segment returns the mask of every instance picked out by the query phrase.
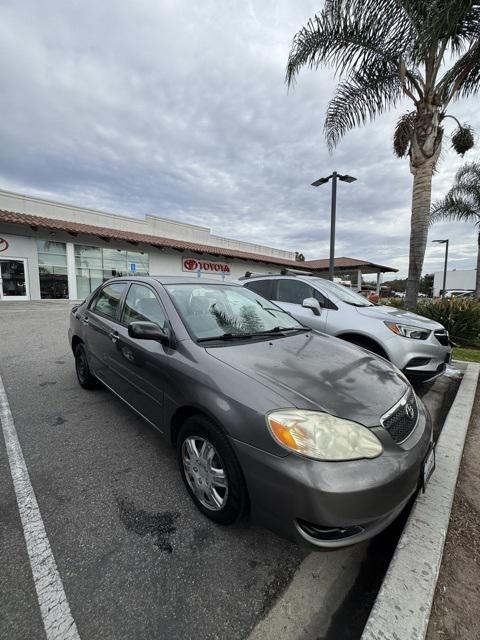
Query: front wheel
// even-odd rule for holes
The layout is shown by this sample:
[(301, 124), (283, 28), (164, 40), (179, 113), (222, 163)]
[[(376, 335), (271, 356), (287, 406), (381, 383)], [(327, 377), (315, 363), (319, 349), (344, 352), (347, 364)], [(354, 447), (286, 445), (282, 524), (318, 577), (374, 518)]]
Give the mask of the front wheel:
[(198, 415), (187, 419), (180, 430), (177, 440), (177, 456), (183, 480), (190, 495), (199, 510), (212, 520), (220, 524), (230, 524), (237, 520), (245, 511), (247, 501), (245, 484), (239, 463), (227, 438), (214, 422), (204, 416)]
[(84, 388), (90, 390), (96, 388), (98, 385), (97, 379), (92, 374), (89, 367), (85, 349), (83, 344), (79, 343), (75, 350), (75, 365), (78, 382)]

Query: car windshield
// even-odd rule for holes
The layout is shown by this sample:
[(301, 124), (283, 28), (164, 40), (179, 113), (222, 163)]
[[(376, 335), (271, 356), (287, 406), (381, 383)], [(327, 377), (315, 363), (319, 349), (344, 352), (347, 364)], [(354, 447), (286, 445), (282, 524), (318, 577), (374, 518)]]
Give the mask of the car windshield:
[(272, 303), (251, 291), (239, 286), (208, 284), (199, 282), (198, 284), (180, 284), (164, 285), (189, 332), (196, 341), (233, 340), (257, 336), (281, 335), (307, 329), (287, 313)]
[(331, 281), (321, 278), (316, 278), (315, 281), (326, 293), (330, 293), (343, 302), (355, 306), (363, 307), (370, 306), (375, 306), (375, 305), (359, 294), (353, 291), (345, 285), (341, 285)]

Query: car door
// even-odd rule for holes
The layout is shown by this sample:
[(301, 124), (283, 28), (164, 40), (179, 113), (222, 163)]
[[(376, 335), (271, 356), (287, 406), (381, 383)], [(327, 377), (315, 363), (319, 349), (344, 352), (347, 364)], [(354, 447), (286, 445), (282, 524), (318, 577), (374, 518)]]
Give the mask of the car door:
[(113, 356), (115, 352), (115, 335), (118, 325), (118, 314), (120, 310), (120, 302), (127, 288), (127, 282), (113, 282), (103, 287), (95, 297), (81, 320), (85, 326), (85, 344), (90, 365), (96, 376), (116, 392), (121, 393), (121, 381), (117, 379), (111, 365)]
[[(323, 297), (318, 291), (308, 284), (295, 278), (274, 279), (273, 302), (293, 315), (297, 320), (314, 329), (321, 331), (325, 330), (328, 314), (328, 308), (323, 306), (325, 302)], [(318, 316), (312, 309), (301, 306), (306, 298), (315, 298), (320, 304), (320, 313)]]
[(163, 407), (166, 379), (168, 375), (170, 358), (173, 351), (170, 347), (154, 340), (135, 339), (129, 336), (128, 325), (135, 321), (147, 321), (156, 323), (163, 328), (169, 324), (166, 313), (154, 289), (145, 283), (131, 283), (122, 305), (116, 338), (115, 351), (112, 357), (112, 366), (115, 370), (115, 375), (122, 380), (122, 395), (127, 402), (159, 429), (163, 431)]

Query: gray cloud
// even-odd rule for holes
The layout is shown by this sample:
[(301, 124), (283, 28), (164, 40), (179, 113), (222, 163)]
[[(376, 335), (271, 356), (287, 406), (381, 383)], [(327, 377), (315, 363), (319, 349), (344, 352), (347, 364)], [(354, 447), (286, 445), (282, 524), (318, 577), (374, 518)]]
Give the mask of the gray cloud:
[[(399, 113), (389, 113), (373, 124), (349, 134), (330, 157), (323, 138), (323, 114), (335, 83), (330, 72), (303, 72), (294, 91), (287, 93), (283, 80), (290, 40), (296, 30), (320, 7), (311, 1), (241, 0), (225, 3), (214, 0), (194, 3), (183, 0), (142, 0), (132, 3), (82, 1), (39, 3), (27, 0), (21, 3), (0, 2), (0, 81), (3, 88), (0, 125), (0, 187), (136, 215), (149, 213), (209, 226), (216, 233), (303, 252), (311, 259), (328, 256), (330, 188), (311, 188), (310, 181), (335, 169), (357, 176), (357, 183), (339, 185), (337, 253), (387, 263), (405, 272), (408, 262), (409, 208), (412, 182), (407, 163), (394, 158), (391, 151), (392, 127)], [(450, 236), (452, 264), (460, 269), (475, 265), (476, 235), (469, 225), (443, 224), (432, 230), (431, 236)], [(435, 197), (447, 190), (461, 161), (447, 148), (434, 181)], [(425, 267), (426, 271), (442, 268), (442, 248), (429, 244)], [(473, 101), (455, 104), (455, 115), (478, 125)]]

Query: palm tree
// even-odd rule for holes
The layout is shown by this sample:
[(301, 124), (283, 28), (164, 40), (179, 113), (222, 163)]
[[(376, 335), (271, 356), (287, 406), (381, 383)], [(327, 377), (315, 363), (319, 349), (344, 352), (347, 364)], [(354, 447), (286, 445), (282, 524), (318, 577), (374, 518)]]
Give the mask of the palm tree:
[(474, 162), (466, 163), (457, 171), (454, 184), (445, 197), (438, 202), (434, 203), (430, 216), (430, 223), (432, 224), (439, 221), (454, 220), (473, 223), (477, 229), (477, 263), (476, 284), (475, 293), (477, 298), (480, 298), (480, 162)]
[[(444, 131), (443, 122), (448, 117), (446, 110), (451, 101), (476, 94), (480, 79), (480, 3), (469, 0), (326, 0), (323, 10), (307, 23), (294, 37), (287, 64), (286, 83), (291, 86), (302, 68), (332, 67), (341, 80), (326, 112), (325, 132), (329, 148), (333, 149), (346, 132), (397, 106), (403, 98), (408, 98), (412, 106), (397, 122), (393, 138), (394, 153), (401, 158), (408, 156), (413, 179), (411, 214), (410, 254), (406, 302), (410, 308), (416, 304), (427, 239), (432, 177), (441, 149)], [(458, 127), (451, 139), (454, 149), (462, 155), (473, 146), (473, 133), (468, 125), (460, 125), (457, 119)]]

